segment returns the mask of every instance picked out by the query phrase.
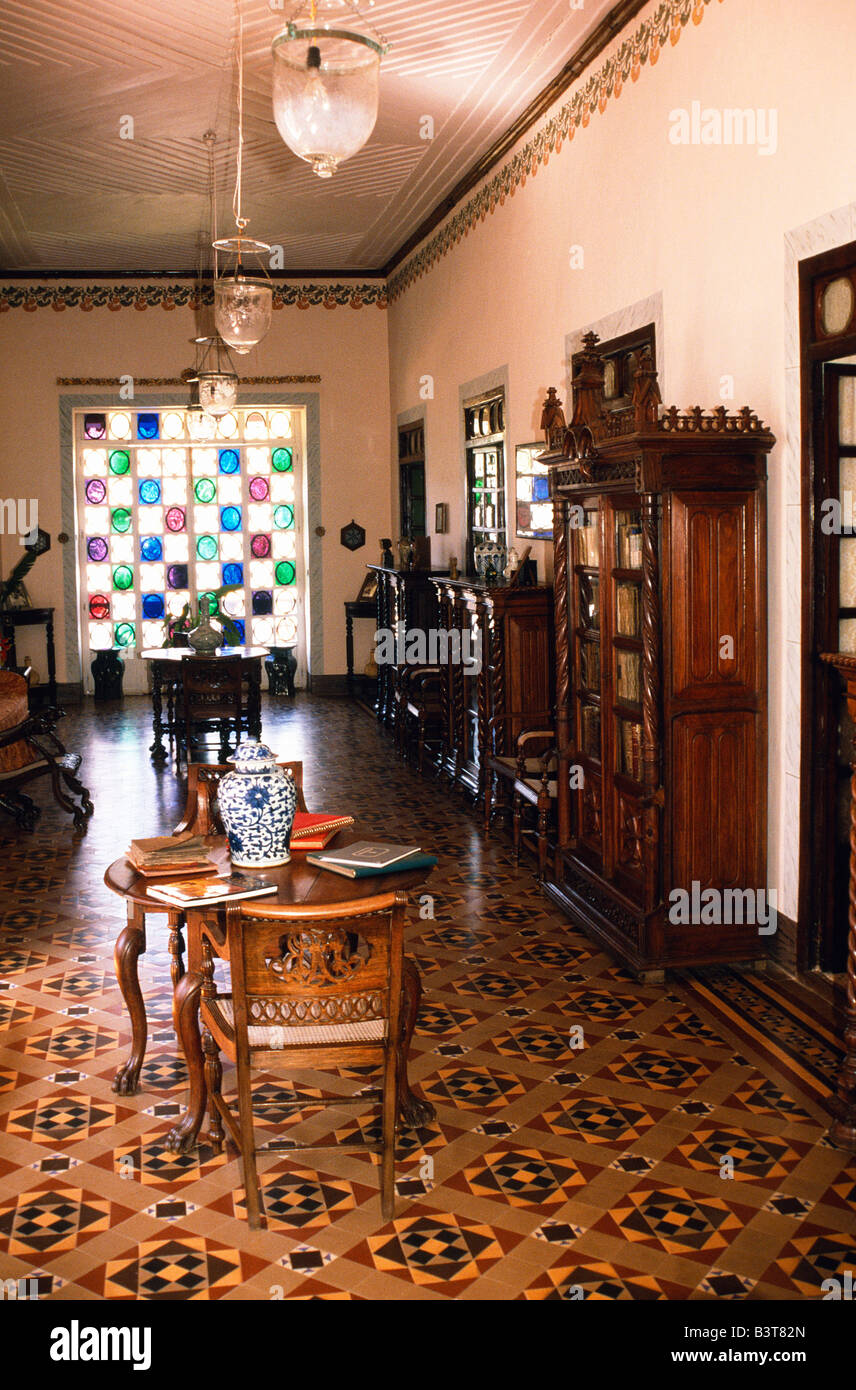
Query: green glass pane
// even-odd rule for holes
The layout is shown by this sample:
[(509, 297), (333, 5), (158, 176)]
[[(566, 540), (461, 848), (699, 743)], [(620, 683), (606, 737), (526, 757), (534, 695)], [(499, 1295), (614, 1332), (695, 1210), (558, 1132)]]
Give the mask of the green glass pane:
[(135, 644), (135, 629), (132, 623), (121, 623), (116, 626), (114, 635), (115, 645), (122, 647), (127, 647)]
[(130, 566), (126, 565), (119, 565), (113, 571), (113, 587), (118, 590), (125, 591), (133, 587), (133, 572)]
[(124, 475), (130, 470), (130, 457), (128, 452), (124, 450), (113, 450), (109, 456), (109, 467), (111, 472), (116, 475)]
[(293, 452), (291, 448), (285, 447), (279, 447), (274, 450), (272, 454), (272, 465), (275, 471), (282, 472), (287, 472), (292, 470), (293, 462)]
[(282, 561), (277, 564), (275, 572), (276, 583), (280, 585), (289, 585), (294, 583), (296, 579), (296, 572), (294, 564), (289, 561)]
[(200, 612), (205, 613), (205, 604), (207, 603), (209, 616), (216, 616), (219, 612), (219, 604), (216, 596), (213, 592), (209, 591), (199, 595)]
[(218, 551), (218, 542), (212, 535), (204, 535), (198, 538), (196, 545), (197, 554), (200, 559), (209, 561), (217, 557)]
[(287, 504), (283, 504), (276, 507), (274, 511), (274, 524), (276, 528), (281, 530), (290, 529), (294, 523), (294, 508)]
[(203, 477), (198, 480), (194, 489), (196, 499), (201, 503), (209, 503), (213, 501), (216, 496), (216, 484), (211, 478)]
[(121, 533), (127, 532), (131, 528), (132, 518), (131, 512), (126, 508), (121, 507), (113, 510), (111, 517), (111, 526), (113, 531)]

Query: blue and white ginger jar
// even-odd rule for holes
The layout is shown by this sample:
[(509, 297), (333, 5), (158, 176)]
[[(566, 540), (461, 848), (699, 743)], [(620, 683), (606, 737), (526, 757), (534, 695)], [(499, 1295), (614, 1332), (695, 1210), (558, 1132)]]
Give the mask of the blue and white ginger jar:
[(290, 862), (290, 838), (297, 802), (297, 789), (292, 772), (278, 768), (275, 755), (270, 748), (254, 740), (239, 743), (231, 760), (235, 770), (224, 776), (219, 785), (218, 804), (228, 838), (232, 864), (237, 868), (261, 869), (279, 866)]

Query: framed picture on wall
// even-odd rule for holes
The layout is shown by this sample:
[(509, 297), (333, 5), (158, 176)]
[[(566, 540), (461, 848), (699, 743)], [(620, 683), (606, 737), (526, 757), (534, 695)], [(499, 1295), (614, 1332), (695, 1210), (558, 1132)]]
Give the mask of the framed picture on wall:
[(553, 536), (553, 506), (549, 494), (549, 469), (538, 461), (538, 456), (546, 449), (542, 440), (534, 443), (517, 445), (515, 452), (516, 478), (516, 534), (521, 537), (542, 540), (551, 540)]
[(435, 503), (435, 533), (439, 535), (448, 533), (449, 517), (449, 507), (447, 502)]

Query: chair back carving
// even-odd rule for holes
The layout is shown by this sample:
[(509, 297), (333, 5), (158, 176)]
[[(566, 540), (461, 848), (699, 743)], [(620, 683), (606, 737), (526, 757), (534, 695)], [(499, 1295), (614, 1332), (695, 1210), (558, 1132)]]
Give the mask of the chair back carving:
[[(188, 768), (187, 797), (182, 821), (174, 828), (176, 834), (188, 831), (200, 835), (223, 835), (225, 830), (219, 810), (218, 799), (219, 784), (224, 776), (234, 770), (230, 764), (209, 764), (191, 763)], [(297, 790), (297, 810), (307, 812), (303, 789), (303, 763), (299, 761), (278, 761), (279, 768), (292, 772)]]
[(288, 1029), (349, 1024), (387, 1020), (387, 1039), (397, 1045), (403, 965), (403, 936), (406, 894), (395, 893), (357, 902), (323, 906), (261, 906), (256, 903), (235, 904), (226, 911), (237, 1043), (248, 1027), (271, 1027), (283, 1029), (282, 1045), (288, 1047)]

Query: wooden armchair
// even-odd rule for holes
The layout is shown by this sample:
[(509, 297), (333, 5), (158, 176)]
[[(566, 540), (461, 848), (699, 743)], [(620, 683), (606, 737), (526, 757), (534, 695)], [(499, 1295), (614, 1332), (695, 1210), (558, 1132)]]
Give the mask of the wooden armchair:
[(94, 809), (88, 790), (76, 777), (82, 760), (80, 754), (68, 753), (54, 731), (60, 716), (57, 711), (49, 709), (33, 715), (29, 714), (27, 680), (23, 675), (10, 671), (0, 671), (0, 807), (14, 816), (19, 827), (32, 831), (40, 811), (31, 798), (19, 790), (21, 786), (41, 776), (49, 776), (54, 799), (65, 810), (71, 813), (75, 829), (82, 829)]
[(431, 733), (435, 734), (439, 744), (443, 728), (442, 673), (438, 666), (401, 667), (395, 692), (395, 734), (398, 751), (403, 758), (408, 756), (412, 737), (415, 732), (417, 768), (421, 773), (424, 767), (425, 749)]
[[(188, 767), (188, 778), (186, 802), (181, 822), (175, 827), (173, 834), (179, 834), (187, 831), (201, 835), (221, 835), (225, 833), (217, 802), (219, 783), (226, 774), (233, 770), (229, 764), (212, 764), (190, 763)], [(303, 761), (286, 761), (277, 763), (280, 768), (291, 771), (297, 788), (297, 810), (307, 812), (303, 789)]]
[[(211, 1144), (222, 1150), (225, 1124), (241, 1155), (249, 1225), (258, 1229), (264, 1218), (258, 1180), (252, 1102), (252, 1071), (326, 1070), (374, 1064), (381, 1070), (381, 1085), (368, 1098), (380, 1098), (381, 1142), (344, 1145), (310, 1143), (295, 1148), (359, 1148), (381, 1153), (381, 1212), (387, 1221), (394, 1213), (394, 1146), (399, 1107), (398, 1094), (403, 1030), (403, 940), (406, 894), (396, 893), (332, 905), (265, 906), (254, 903), (229, 905), (226, 912), (226, 940), (220, 939), (216, 925), (201, 920), (202, 980), (200, 1007)], [(225, 1053), (237, 1067), (238, 1117), (223, 1100), (221, 1053)], [(230, 993), (219, 993), (214, 982), (214, 956), (226, 957), (231, 965)], [(366, 1090), (354, 1098), (335, 1096), (311, 1103), (324, 1105), (365, 1104)]]
[[(539, 877), (543, 878), (547, 870), (549, 821), (557, 801), (558, 750), (552, 712), (537, 712), (526, 716), (536, 725), (521, 730), (515, 737), (508, 737), (505, 732), (508, 725), (521, 724), (524, 715), (510, 713), (494, 717), (489, 726), (484, 812), (485, 832), (489, 833), (493, 813), (512, 811), (513, 841), (518, 863), (523, 833), (523, 810), (530, 805), (536, 812), (535, 840), (537, 849)], [(508, 787), (513, 791), (510, 808), (505, 797)], [(510, 744), (512, 751), (500, 751)]]
[(241, 656), (210, 658), (189, 655), (181, 663), (183, 712), (182, 727), (179, 732), (178, 753), (180, 759), (183, 744), (188, 762), (197, 743), (197, 732), (216, 730), (219, 735), (219, 755), (223, 762), (230, 756), (230, 738), (237, 743), (242, 729), (247, 725), (247, 709), (244, 691), (243, 665)]

